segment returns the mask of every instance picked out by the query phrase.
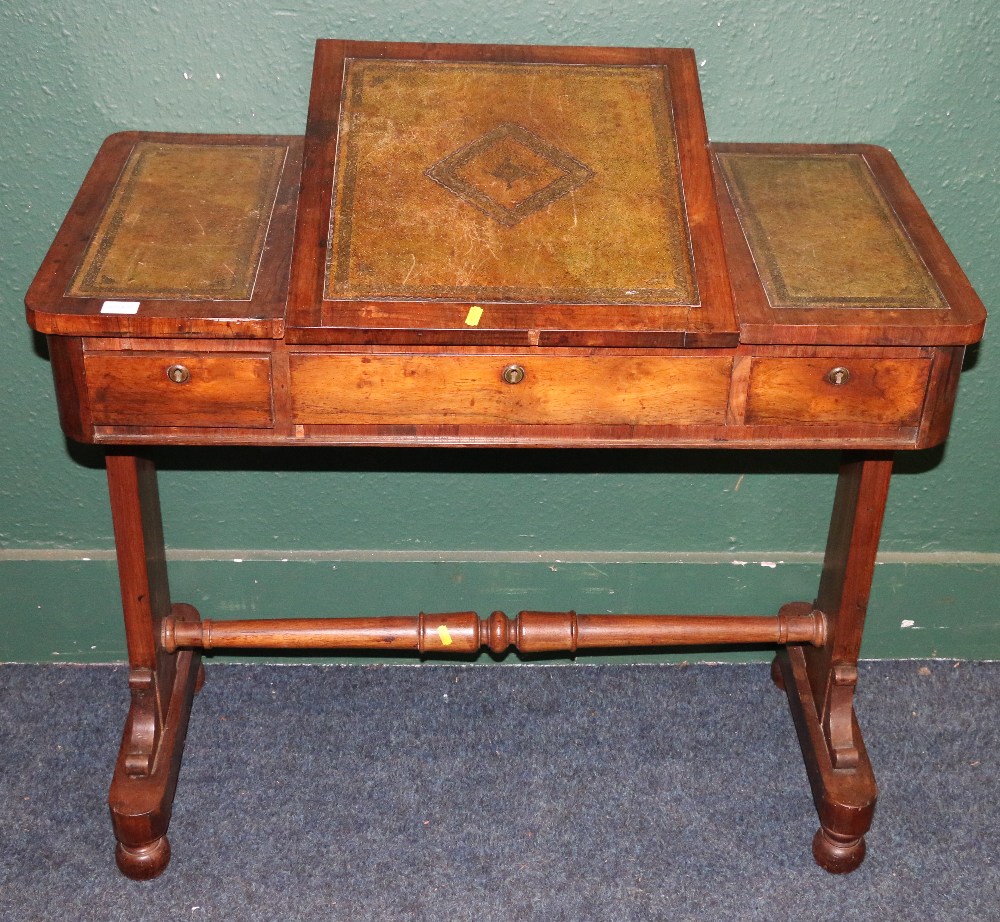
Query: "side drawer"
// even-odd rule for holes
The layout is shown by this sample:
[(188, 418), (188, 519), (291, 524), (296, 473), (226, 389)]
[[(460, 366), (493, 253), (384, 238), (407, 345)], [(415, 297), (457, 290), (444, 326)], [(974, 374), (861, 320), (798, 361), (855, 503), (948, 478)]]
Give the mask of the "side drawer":
[(266, 355), (163, 353), (89, 353), (84, 356), (85, 379), (94, 423), (100, 425), (238, 427), (264, 428), (273, 425), (270, 358)]
[(747, 424), (825, 424), (848, 423), (901, 426), (916, 426), (920, 421), (931, 365), (931, 359), (913, 358), (902, 359), (826, 358), (790, 358), (756, 357), (752, 360), (746, 416)]
[(309, 424), (542, 424), (643, 425), (724, 422), (728, 397), (731, 357), (683, 357), (501, 355), (324, 354), (302, 353), (290, 356), (290, 376), (293, 422)]

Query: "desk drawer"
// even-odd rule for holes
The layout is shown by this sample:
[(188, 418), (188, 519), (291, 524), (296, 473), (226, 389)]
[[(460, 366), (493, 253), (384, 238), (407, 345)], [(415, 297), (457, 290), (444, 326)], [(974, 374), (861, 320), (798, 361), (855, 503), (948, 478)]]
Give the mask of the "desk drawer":
[(850, 423), (903, 426), (916, 426), (920, 420), (931, 364), (930, 359), (882, 359), (788, 358), (756, 357), (752, 363), (746, 417), (747, 424), (795, 423), (800, 424), (827, 424)]
[(270, 427), (273, 422), (270, 359), (267, 355), (189, 354), (170, 353), (89, 353), (84, 358), (86, 384), (94, 423), (100, 425), (227, 427)]
[(306, 424), (544, 424), (645, 425), (676, 423), (720, 423), (725, 421), (731, 366), (730, 357), (545, 356), (536, 354), (526, 355), (295, 354), (289, 358), (293, 421)]

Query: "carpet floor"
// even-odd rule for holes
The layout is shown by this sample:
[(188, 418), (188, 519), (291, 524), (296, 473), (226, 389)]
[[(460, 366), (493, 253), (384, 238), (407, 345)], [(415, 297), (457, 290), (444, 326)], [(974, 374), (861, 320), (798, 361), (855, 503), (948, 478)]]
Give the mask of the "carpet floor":
[(1000, 910), (1000, 663), (863, 662), (856, 706), (881, 791), (865, 862), (854, 874), (833, 877), (815, 866), (809, 847), (817, 822), (786, 701), (771, 685), (766, 666), (378, 666), (247, 666), (208, 664), (208, 681), (195, 703), (170, 831), (173, 858), (162, 878), (140, 884), (123, 878), (115, 868), (106, 796), (127, 702), (125, 667), (0, 665), (0, 919), (5, 920), (424, 920), (671, 920), (999, 920)]

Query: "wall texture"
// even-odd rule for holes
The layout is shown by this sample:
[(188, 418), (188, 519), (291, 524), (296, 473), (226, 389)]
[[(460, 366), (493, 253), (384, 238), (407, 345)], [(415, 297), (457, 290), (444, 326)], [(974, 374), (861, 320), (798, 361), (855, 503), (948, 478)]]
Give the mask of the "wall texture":
[[(489, 5), (471, 0), (290, 0), (286, 3), (222, 0), (50, 0), (44, 4), (6, 3), (0, 9), (0, 64), (4, 125), (0, 140), (0, 419), (0, 660), (109, 661), (123, 656), (101, 456), (65, 442), (58, 428), (45, 349), (23, 322), (22, 296), (104, 135), (123, 129), (296, 134), (304, 129), (313, 40), (318, 36), (403, 40), (692, 46), (697, 52), (710, 134), (715, 140), (869, 142), (891, 148), (989, 308), (1000, 302), (997, 147), (1000, 136), (1000, 14), (994, 0), (826, 2), (528, 0)], [(417, 610), (573, 608), (582, 611), (773, 611), (785, 600), (813, 595), (836, 458), (795, 454), (648, 453), (632, 459), (601, 451), (571, 460), (546, 452), (284, 452), (249, 449), (159, 455), (175, 597), (197, 603), (206, 615), (411, 613)], [(930, 655), (991, 658), (1000, 655), (1000, 520), (994, 468), (1000, 424), (1000, 348), (991, 336), (968, 359), (951, 439), (945, 451), (902, 456), (892, 495), (865, 652), (873, 656)]]

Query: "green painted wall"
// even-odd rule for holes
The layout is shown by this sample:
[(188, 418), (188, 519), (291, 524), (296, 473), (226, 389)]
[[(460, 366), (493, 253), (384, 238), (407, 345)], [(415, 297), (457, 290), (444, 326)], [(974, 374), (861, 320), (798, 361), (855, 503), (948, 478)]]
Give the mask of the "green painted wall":
[[(988, 306), (1000, 304), (998, 142), (1000, 138), (1000, 14), (994, 0), (870, 0), (866, 2), (530, 1), (488, 5), (474, 0), (290, 0), (286, 4), (192, 0), (128, 3), (111, 0), (12, 0), (0, 7), (0, 90), (4, 113), (0, 162), (0, 660), (109, 660), (123, 657), (112, 565), (104, 558), (113, 541), (99, 454), (65, 442), (58, 429), (44, 347), (23, 324), (22, 296), (103, 137), (120, 129), (297, 134), (304, 129), (313, 40), (319, 36), (364, 39), (693, 46), (697, 51), (710, 133), (716, 140), (873, 142), (891, 148)], [(770, 612), (789, 598), (811, 598), (833, 485), (832, 456), (652, 452), (631, 458), (605, 451), (572, 459), (546, 452), (282, 452), (248, 449), (222, 452), (167, 452), (160, 456), (168, 542), (180, 557), (173, 570), (175, 596), (201, 604), (205, 615), (392, 612), (533, 607), (609, 610)], [(969, 357), (948, 449), (903, 457), (892, 494), (866, 654), (1000, 657), (1000, 521), (995, 469), (1000, 418), (1000, 346), (990, 337)], [(634, 555), (626, 565), (607, 562), (618, 550)], [(789, 551), (815, 553), (789, 564)]]

